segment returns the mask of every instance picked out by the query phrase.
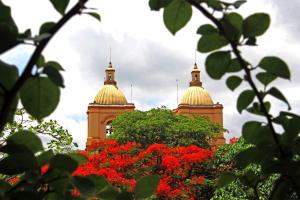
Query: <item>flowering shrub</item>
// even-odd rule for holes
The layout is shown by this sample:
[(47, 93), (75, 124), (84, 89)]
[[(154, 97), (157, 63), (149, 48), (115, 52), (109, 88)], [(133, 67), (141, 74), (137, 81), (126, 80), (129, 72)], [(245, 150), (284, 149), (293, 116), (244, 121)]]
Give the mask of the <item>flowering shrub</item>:
[(161, 178), (156, 193), (157, 197), (167, 199), (198, 199), (199, 195), (200, 195), (199, 190), (204, 183), (205, 185), (205, 180), (202, 164), (208, 159), (213, 157), (212, 151), (200, 148), (194, 145), (186, 147), (169, 147), (164, 144), (155, 144), (151, 145), (146, 149), (142, 149), (140, 144), (133, 142), (121, 145), (117, 142), (113, 140), (107, 140), (94, 143), (86, 150), (79, 153), (85, 155), (89, 161), (79, 166), (73, 174), (75, 176), (86, 176), (94, 174), (104, 176), (114, 187), (125, 188), (132, 192), (135, 188), (136, 180), (145, 175), (159, 175)]

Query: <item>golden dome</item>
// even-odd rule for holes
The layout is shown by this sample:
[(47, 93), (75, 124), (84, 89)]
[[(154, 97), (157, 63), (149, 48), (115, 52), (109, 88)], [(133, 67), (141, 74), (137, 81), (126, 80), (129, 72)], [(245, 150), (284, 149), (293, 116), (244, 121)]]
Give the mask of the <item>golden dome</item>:
[(123, 105), (127, 104), (127, 101), (124, 95), (121, 90), (120, 90), (114, 85), (104, 85), (100, 90), (96, 96), (94, 100), (94, 103), (108, 105)]
[(197, 105), (213, 105), (213, 103), (212, 99), (207, 91), (203, 88), (199, 86), (193, 86), (189, 87), (183, 96), (180, 103), (182, 104)]

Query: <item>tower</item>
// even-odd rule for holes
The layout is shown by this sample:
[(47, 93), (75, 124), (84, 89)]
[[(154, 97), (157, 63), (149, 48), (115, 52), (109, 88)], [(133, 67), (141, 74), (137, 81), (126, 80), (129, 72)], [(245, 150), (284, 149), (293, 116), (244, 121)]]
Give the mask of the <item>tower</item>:
[(90, 145), (91, 143), (100, 139), (105, 139), (107, 134), (109, 134), (112, 132), (112, 128), (110, 124), (112, 120), (116, 118), (119, 115), (125, 112), (129, 112), (134, 110), (135, 108), (134, 104), (130, 103), (127, 103), (126, 97), (124, 95), (121, 90), (117, 87), (117, 83), (115, 74), (115, 70), (110, 62), (105, 72), (105, 78), (103, 87), (99, 91), (94, 99), (93, 103), (89, 103), (87, 112), (88, 118), (88, 132), (87, 145)]
[[(191, 72), (191, 80), (188, 88), (185, 92), (175, 112), (182, 115), (191, 116), (202, 116), (206, 117), (212, 121), (217, 123), (223, 127), (223, 105), (218, 103), (214, 104), (212, 99), (207, 90), (202, 87), (202, 83), (200, 79), (200, 71), (195, 63), (193, 68)], [(216, 145), (220, 145), (226, 143), (222, 133), (220, 133), (215, 139), (213, 143)]]

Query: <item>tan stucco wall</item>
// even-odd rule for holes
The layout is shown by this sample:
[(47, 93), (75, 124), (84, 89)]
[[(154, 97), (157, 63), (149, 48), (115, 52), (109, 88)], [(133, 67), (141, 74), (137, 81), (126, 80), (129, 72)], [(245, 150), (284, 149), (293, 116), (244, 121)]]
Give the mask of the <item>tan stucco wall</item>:
[(129, 112), (134, 111), (135, 107), (134, 104), (120, 105), (102, 105), (91, 103), (90, 103), (88, 107), (87, 116), (88, 114), (88, 132), (87, 145), (90, 145), (92, 141), (95, 141), (101, 139), (105, 139), (106, 137), (106, 124), (110, 121), (114, 119), (118, 116), (125, 112)]

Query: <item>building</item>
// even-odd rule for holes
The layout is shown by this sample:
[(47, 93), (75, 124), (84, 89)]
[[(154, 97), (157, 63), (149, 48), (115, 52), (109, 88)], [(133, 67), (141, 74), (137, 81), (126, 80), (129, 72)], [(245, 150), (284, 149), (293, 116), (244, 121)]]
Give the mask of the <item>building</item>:
[(111, 130), (110, 122), (122, 113), (127, 112), (134, 111), (135, 107), (133, 103), (128, 103), (126, 98), (121, 90), (117, 87), (117, 83), (115, 74), (115, 70), (110, 62), (107, 69), (105, 71), (106, 74), (104, 84), (95, 97), (93, 103), (88, 104), (88, 109), (87, 113), (88, 117), (88, 132), (87, 145), (100, 139), (105, 139), (107, 134), (110, 134)]
[[(195, 116), (203, 116), (223, 126), (223, 105), (218, 103), (214, 104), (212, 99), (207, 90), (204, 89), (200, 78), (200, 71), (195, 63), (192, 71), (191, 72), (191, 80), (188, 88), (185, 92), (175, 112), (179, 114), (192, 117)], [(225, 138), (223, 137), (223, 133), (220, 133), (214, 140), (213, 144), (220, 145), (225, 143)]]
[[(88, 134), (87, 145), (91, 144), (91, 142), (106, 138), (106, 135), (111, 133), (111, 129), (110, 122), (122, 113), (127, 112), (134, 111), (135, 107), (133, 103), (128, 103), (125, 96), (117, 86), (117, 82), (115, 76), (115, 70), (110, 62), (108, 67), (105, 71), (106, 75), (103, 87), (100, 90), (95, 97), (94, 102), (89, 104), (87, 113), (88, 115)], [(223, 105), (218, 103), (214, 104), (212, 99), (207, 91), (202, 87), (202, 83), (200, 79), (200, 71), (195, 63), (191, 75), (192, 79), (190, 83), (190, 86), (186, 91), (182, 98), (180, 103), (175, 111), (176, 113), (191, 117), (198, 116), (203, 116), (223, 126), (223, 112), (222, 114)], [(212, 144), (219, 145), (224, 144), (225, 140), (221, 132)]]

